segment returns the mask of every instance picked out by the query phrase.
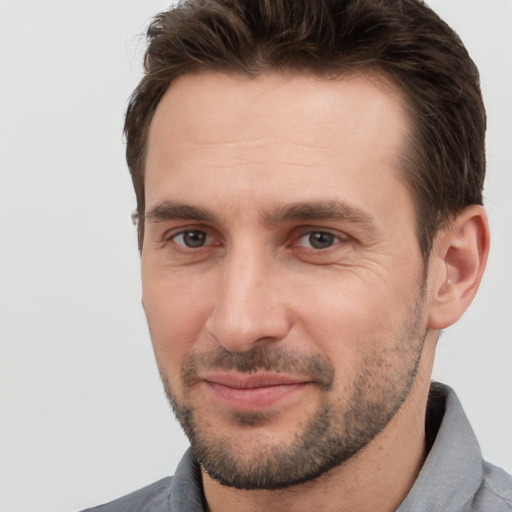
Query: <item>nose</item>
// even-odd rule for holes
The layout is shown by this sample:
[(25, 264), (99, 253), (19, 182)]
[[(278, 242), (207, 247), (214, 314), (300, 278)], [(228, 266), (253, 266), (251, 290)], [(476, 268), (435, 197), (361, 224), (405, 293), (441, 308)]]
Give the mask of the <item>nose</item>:
[(220, 273), (220, 285), (215, 293), (215, 304), (206, 323), (206, 331), (221, 345), (231, 352), (245, 352), (258, 345), (271, 344), (283, 339), (291, 328), (291, 318), (283, 294), (283, 283), (275, 264), (266, 260), (262, 255), (244, 253), (240, 251), (224, 259)]

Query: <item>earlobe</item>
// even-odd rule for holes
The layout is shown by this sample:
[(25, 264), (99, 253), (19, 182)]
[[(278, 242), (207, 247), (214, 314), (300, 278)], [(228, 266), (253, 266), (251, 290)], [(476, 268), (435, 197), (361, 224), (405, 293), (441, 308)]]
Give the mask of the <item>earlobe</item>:
[(490, 240), (488, 223), (485, 211), (481, 206), (474, 205), (466, 208), (458, 214), (448, 228), (441, 230), (435, 242), (433, 253), (430, 260), (430, 269), (431, 301), (429, 315), (429, 328), (434, 329), (444, 329), (457, 321), (472, 302), (480, 283), (485, 267), (489, 250)]

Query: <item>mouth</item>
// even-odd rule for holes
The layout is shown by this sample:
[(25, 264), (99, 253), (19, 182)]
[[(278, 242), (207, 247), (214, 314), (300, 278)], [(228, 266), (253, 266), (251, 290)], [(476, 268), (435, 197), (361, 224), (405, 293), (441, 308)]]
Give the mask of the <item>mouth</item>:
[(213, 400), (228, 408), (247, 411), (264, 409), (287, 401), (313, 384), (310, 379), (274, 373), (259, 373), (248, 375), (231, 372), (220, 372), (218, 373), (209, 373), (201, 377), (202, 382)]

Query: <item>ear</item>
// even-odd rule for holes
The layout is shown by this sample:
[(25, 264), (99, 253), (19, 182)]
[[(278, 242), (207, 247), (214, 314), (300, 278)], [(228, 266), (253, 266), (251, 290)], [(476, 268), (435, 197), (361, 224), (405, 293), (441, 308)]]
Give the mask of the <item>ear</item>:
[(485, 211), (481, 206), (474, 205), (466, 208), (460, 212), (448, 228), (441, 230), (436, 237), (432, 254), (429, 261), (429, 271), (430, 303), (428, 325), (431, 329), (443, 329), (453, 324), (461, 317), (472, 301), (478, 289), (486, 264), (489, 250), (490, 238), (488, 223)]

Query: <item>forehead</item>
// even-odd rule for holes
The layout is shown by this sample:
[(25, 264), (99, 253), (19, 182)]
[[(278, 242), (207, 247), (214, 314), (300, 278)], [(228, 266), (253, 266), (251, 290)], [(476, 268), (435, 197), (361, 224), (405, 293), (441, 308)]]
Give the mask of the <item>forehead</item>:
[[(377, 72), (352, 74), (336, 78), (329, 79), (309, 74), (298, 74), (269, 72), (255, 77), (236, 74), (229, 75), (220, 73), (205, 72), (180, 76), (172, 82), (159, 104), (150, 127), (149, 145), (164, 131), (178, 142), (183, 140), (199, 143), (219, 143), (264, 135), (284, 135), (282, 131), (283, 123), (288, 129), (288, 135), (311, 139), (318, 143), (329, 134), (313, 132), (315, 125), (321, 124), (340, 135), (344, 129), (371, 132), (372, 117), (386, 116), (391, 122), (399, 118), (405, 122), (402, 96), (386, 77)], [(240, 133), (240, 125), (244, 126), (244, 131)]]
[[(342, 194), (358, 201), (357, 191), (381, 189), (383, 181), (390, 187), (404, 184), (400, 174), (400, 154), (409, 129), (409, 125), (400, 94), (381, 76), (375, 74), (353, 75), (329, 80), (309, 75), (267, 73), (254, 78), (237, 75), (204, 73), (183, 76), (173, 82), (159, 104), (150, 128), (146, 166), (146, 205), (185, 193), (190, 198), (202, 201), (215, 190), (243, 201), (260, 192), (273, 199), (291, 193), (290, 201), (299, 201), (306, 192), (316, 200), (334, 193), (333, 186)], [(372, 200), (364, 192), (359, 200)]]

